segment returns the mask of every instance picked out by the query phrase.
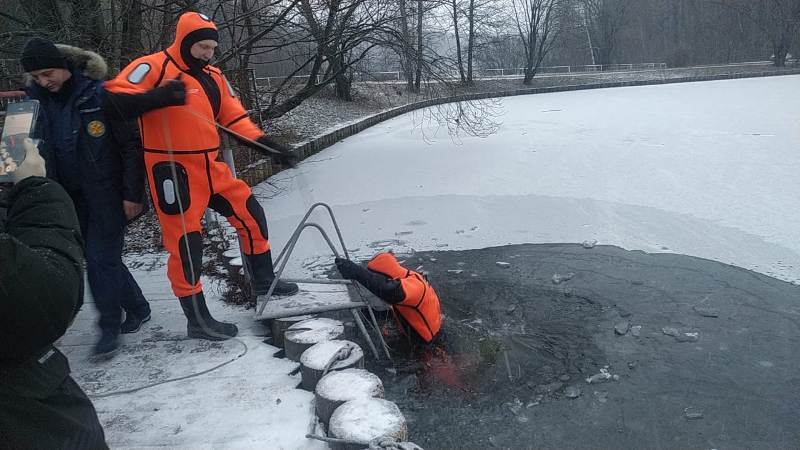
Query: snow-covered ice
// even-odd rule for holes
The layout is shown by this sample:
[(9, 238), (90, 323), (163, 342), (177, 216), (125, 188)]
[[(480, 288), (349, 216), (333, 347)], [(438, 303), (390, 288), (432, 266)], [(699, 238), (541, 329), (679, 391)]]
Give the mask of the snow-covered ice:
[[(348, 246), (360, 249), (354, 256), (365, 259), (381, 249), (411, 250), (464, 249), (511, 244), (591, 241), (650, 252), (673, 252), (721, 261), (794, 282), (800, 282), (800, 214), (797, 207), (800, 173), (799, 76), (777, 77), (568, 92), (505, 98), (499, 132), (487, 138), (463, 136), (456, 142), (434, 123), (418, 123), (422, 114), (410, 114), (385, 122), (332, 146), (294, 169), (278, 174), (269, 181), (279, 189), (265, 184), (257, 188), (267, 212), (273, 245), (282, 246), (308, 206), (319, 200), (333, 205)], [(289, 272), (303, 273), (301, 262), (313, 257), (318, 262), (331, 262), (321, 238), (302, 238)], [(320, 214), (314, 220), (328, 224)]]

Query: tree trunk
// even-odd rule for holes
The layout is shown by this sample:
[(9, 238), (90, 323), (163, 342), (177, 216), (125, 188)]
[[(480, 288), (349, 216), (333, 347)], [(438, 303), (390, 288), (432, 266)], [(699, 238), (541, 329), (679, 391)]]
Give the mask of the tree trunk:
[(787, 47), (782, 43), (774, 43), (773, 46), (774, 62), (774, 66), (780, 68), (785, 67), (786, 59), (788, 51)]
[(353, 101), (352, 92), (352, 80), (343, 68), (343, 60), (342, 62), (343, 55), (340, 54), (335, 56), (331, 61), (333, 71), (338, 72), (334, 79), (336, 96), (340, 100), (349, 102)]
[(528, 50), (526, 53), (526, 64), (524, 72), (523, 85), (530, 85), (535, 75), (535, 61), (537, 57), (537, 35), (538, 31), (536, 27), (530, 27), (532, 28), (529, 33), (527, 42)]
[(469, 29), (468, 47), (467, 56), (467, 82), (472, 85), (473, 79), (473, 65), (474, 43), (474, 8), (475, 10), (474, 0), (470, 0), (468, 13)]
[(280, 117), (300, 105), (302, 102), (311, 97), (322, 89), (325, 85), (315, 85), (308, 86), (308, 85), (283, 102), (274, 107), (262, 111), (263, 119), (272, 119)]
[(458, 15), (458, 9), (457, 0), (452, 0), (452, 9), (456, 49), (457, 63), (458, 68), (460, 77), (462, 84), (466, 84), (466, 79), (462, 57), (461, 45), (459, 32)]
[(238, 49), (238, 66), (236, 72), (236, 85), (240, 91), (240, 99), (247, 110), (251, 110), (257, 107), (256, 97), (258, 93), (255, 85), (252, 85), (248, 68), (253, 45), (252, 40), (255, 33), (249, 0), (240, 0), (242, 16), (243, 18), (245, 35), (244, 40), (244, 46)]
[(54, 36), (57, 33), (66, 31), (64, 22), (62, 17), (56, 0), (42, 0), (30, 1), (19, 2), (29, 19), (33, 29), (42, 30)]
[(404, 73), (409, 91), (414, 91), (414, 86), (413, 53), (410, 30), (408, 20), (409, 16), (406, 0), (400, 0), (399, 4), (400, 10), (401, 29), (402, 35), (402, 57), (404, 69)]
[(120, 65), (125, 66), (135, 59), (143, 50), (141, 31), (143, 27), (142, 24), (142, 14), (143, 10), (141, 0), (127, 0), (127, 2), (123, 2), (124, 8), (122, 14), (122, 33), (120, 45)]
[(173, 35), (172, 30), (175, 19), (174, 13), (171, 7), (172, 1), (168, 0), (164, 0), (163, 5), (162, 20), (161, 33), (159, 41), (159, 47), (165, 48), (171, 44), (170, 37)]
[(416, 71), (414, 88), (415, 92), (420, 92), (420, 88), (422, 75), (423, 57), (423, 0), (417, 0), (417, 45), (415, 62), (416, 66)]
[(99, 0), (72, 0), (71, 26), (76, 44), (81, 47), (90, 49), (99, 50), (104, 38), (103, 23)]
[(111, 22), (111, 26), (109, 40), (109, 51), (106, 60), (109, 67), (109, 75), (115, 75), (117, 70), (120, 68), (120, 52), (121, 32), (119, 28), (119, 24), (117, 7), (117, 0), (109, 0)]

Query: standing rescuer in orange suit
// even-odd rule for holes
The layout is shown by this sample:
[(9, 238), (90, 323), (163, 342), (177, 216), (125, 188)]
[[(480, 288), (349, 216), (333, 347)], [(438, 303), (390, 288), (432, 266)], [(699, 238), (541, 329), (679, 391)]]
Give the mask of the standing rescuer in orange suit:
[[(179, 17), (174, 44), (164, 50), (135, 60), (106, 85), (110, 109), (124, 117), (140, 117), (140, 128), (150, 189), (161, 225), (164, 244), (169, 253), (168, 276), (188, 321), (187, 332), (191, 338), (222, 339), (235, 336), (239, 330), (235, 325), (214, 320), (208, 311), (200, 282), (202, 255), (201, 219), (208, 206), (224, 215), (237, 230), (257, 295), (265, 294), (275, 278), (264, 211), (246, 183), (235, 178), (227, 165), (217, 160), (220, 139), (215, 124), (231, 129), (236, 137), (262, 151), (284, 164), (292, 165), (294, 157), (288, 149), (270, 140), (250, 119), (222, 72), (209, 64), (218, 42), (217, 28), (204, 14), (189, 12)], [(273, 293), (280, 295), (292, 295), (298, 291), (297, 285), (279, 281)], [(262, 146), (274, 150), (268, 153)]]

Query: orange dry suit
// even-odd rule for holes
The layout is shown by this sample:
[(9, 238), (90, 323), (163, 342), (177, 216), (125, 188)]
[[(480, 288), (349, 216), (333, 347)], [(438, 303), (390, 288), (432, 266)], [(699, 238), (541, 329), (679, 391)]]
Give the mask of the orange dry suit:
[(431, 285), (421, 274), (401, 266), (394, 255), (390, 253), (379, 253), (367, 265), (368, 270), (348, 260), (337, 259), (337, 265), (344, 278), (356, 280), (378, 297), (391, 304), (393, 308), (414, 330), (425, 342), (431, 342), (441, 328), (441, 315), (439, 298)]
[[(175, 296), (184, 297), (202, 292), (200, 281), (200, 268), (202, 261), (202, 235), (201, 220), (207, 207), (212, 208), (227, 218), (236, 229), (246, 255), (269, 255), (268, 233), (264, 211), (245, 182), (235, 178), (225, 163), (217, 161), (220, 138), (216, 128), (216, 122), (250, 140), (260, 139), (265, 135), (250, 119), (222, 72), (204, 61), (192, 57), (190, 49), (194, 43), (207, 39), (218, 40), (216, 26), (204, 15), (192, 12), (183, 14), (179, 19), (174, 43), (165, 50), (135, 60), (119, 73), (117, 77), (105, 85), (116, 108), (140, 117), (139, 121), (150, 190), (161, 225), (164, 245), (169, 253), (168, 274)], [(185, 82), (185, 105), (153, 108), (126, 102), (126, 98), (147, 96), (141, 95), (178, 78)]]

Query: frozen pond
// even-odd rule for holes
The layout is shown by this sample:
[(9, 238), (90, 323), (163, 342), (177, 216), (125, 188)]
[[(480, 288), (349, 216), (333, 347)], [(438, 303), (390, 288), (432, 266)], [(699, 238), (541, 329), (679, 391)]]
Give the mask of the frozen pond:
[[(729, 263), (792, 282), (800, 281), (800, 210), (796, 196), (800, 189), (800, 134), (798, 106), (800, 75), (767, 78), (570, 92), (503, 99), (499, 132), (485, 139), (465, 136), (457, 143), (431, 123), (419, 129), (419, 114), (410, 114), (386, 122), (331, 147), (302, 164), (298, 170), (281, 173), (269, 181), (280, 189), (276, 197), (264, 201), (274, 243), (281, 246), (305, 209), (316, 201), (330, 202), (337, 210), (349, 245), (370, 256), (370, 243), (395, 239), (416, 250), (480, 248), (515, 243), (581, 242), (590, 239), (628, 249), (686, 254)], [(276, 194), (274, 187), (263, 184), (258, 190), (264, 198)], [(304, 251), (309, 256), (325, 249), (315, 242)]]
[[(464, 136), (455, 141), (415, 113), (386, 122), (323, 151), (293, 171), (284, 172), (259, 189), (269, 217), (273, 244), (281, 247), (306, 208), (319, 200), (333, 205), (355, 260), (389, 248), (407, 254), (412, 267), (422, 265), (442, 298), (445, 323), (441, 345), (420, 351), (395, 342), (396, 367), (375, 367), (387, 385), (387, 394), (409, 417), (412, 434), (425, 448), (630, 447), (667, 448), (790, 447), (800, 442), (796, 422), (800, 329), (800, 214), (796, 200), (800, 187), (799, 76), (559, 93), (503, 99), (499, 131), (486, 138)], [(308, 238), (299, 247), (290, 272), (322, 274), (332, 261), (320, 239)], [(592, 250), (581, 247), (583, 241), (598, 241)]]

